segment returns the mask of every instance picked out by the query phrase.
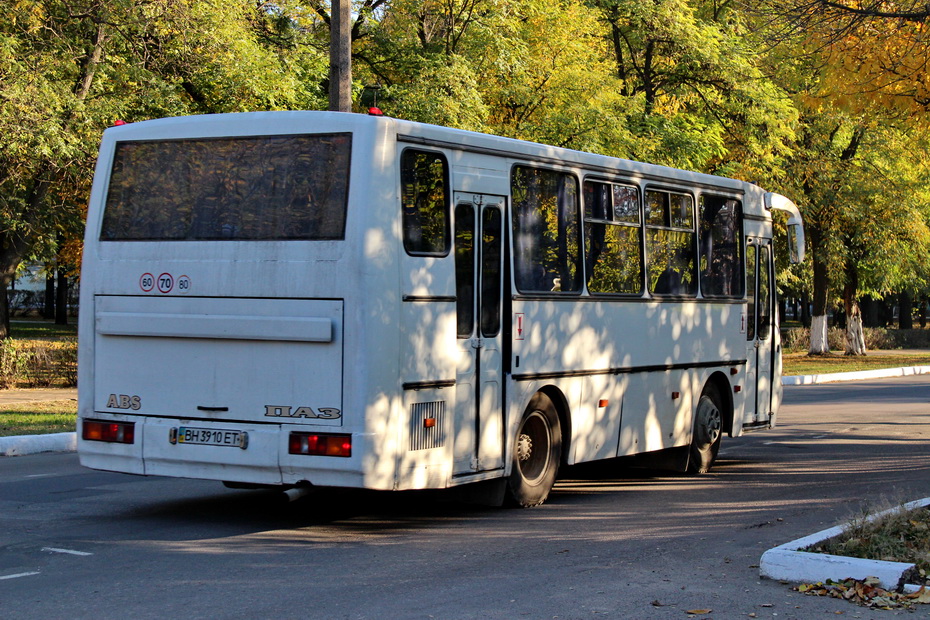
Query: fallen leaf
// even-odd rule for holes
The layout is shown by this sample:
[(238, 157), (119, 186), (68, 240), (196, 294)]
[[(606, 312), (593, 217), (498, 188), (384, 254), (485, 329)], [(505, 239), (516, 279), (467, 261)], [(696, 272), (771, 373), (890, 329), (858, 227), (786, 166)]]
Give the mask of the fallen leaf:
[(692, 615), (704, 615), (712, 613), (712, 609), (695, 609), (693, 610), (687, 610), (685, 613)]
[(923, 586), (918, 591), (911, 594), (905, 596), (905, 598), (909, 600), (917, 603), (926, 604), (930, 604), (930, 590)]

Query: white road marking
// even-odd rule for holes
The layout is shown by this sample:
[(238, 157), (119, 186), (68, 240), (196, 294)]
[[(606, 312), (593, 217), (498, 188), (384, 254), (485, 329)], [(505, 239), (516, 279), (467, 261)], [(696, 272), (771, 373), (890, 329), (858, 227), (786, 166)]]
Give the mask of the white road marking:
[(28, 572), (10, 575), (0, 576), (0, 580), (5, 580), (23, 577), (36, 575), (41, 574), (37, 571), (33, 572)]
[(47, 551), (57, 553), (69, 554), (79, 556), (90, 556), (94, 554), (87, 552), (58, 548), (44, 547), (46, 548), (42, 548), (42, 551)]

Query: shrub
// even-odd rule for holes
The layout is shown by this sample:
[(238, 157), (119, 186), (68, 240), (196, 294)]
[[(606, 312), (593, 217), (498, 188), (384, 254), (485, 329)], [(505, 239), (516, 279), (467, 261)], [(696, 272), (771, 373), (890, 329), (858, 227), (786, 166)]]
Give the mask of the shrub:
[[(786, 350), (796, 352), (809, 350), (810, 344), (810, 328), (798, 327), (785, 330), (782, 334), (782, 342), (783, 346)], [(827, 340), (831, 351), (841, 350), (845, 350), (845, 331), (835, 327), (828, 328)]]
[(22, 376), (23, 360), (17, 341), (10, 339), (0, 340), (0, 388), (7, 389), (15, 387)]
[[(882, 328), (866, 328), (862, 329), (867, 350), (881, 350), (905, 348), (930, 348), (930, 330), (915, 329), (905, 330)], [(797, 352), (809, 350), (810, 341), (810, 328), (797, 327), (783, 330), (782, 337), (783, 346), (787, 351)], [(845, 330), (837, 327), (831, 327), (828, 331), (828, 344), (831, 351), (840, 352), (845, 351)]]
[(803, 327), (796, 327), (783, 330), (782, 337), (782, 344), (784, 349), (791, 351), (803, 351), (809, 349), (810, 339), (810, 329)]
[(74, 387), (77, 382), (77, 338), (68, 338), (58, 341), (32, 340), (19, 340), (7, 339), (0, 342), (0, 389), (7, 389), (17, 387)]

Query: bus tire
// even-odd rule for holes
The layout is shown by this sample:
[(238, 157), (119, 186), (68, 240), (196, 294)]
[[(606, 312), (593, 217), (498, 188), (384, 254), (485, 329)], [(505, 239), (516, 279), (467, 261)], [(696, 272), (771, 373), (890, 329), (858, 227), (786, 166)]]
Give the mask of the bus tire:
[(532, 399), (524, 412), (520, 422), (513, 447), (512, 470), (507, 482), (507, 505), (519, 507), (532, 507), (544, 502), (555, 482), (561, 458), (561, 430), (558, 416), (550, 397), (538, 392)]
[(716, 387), (709, 383), (704, 389), (696, 407), (692, 437), (689, 454), (688, 473), (699, 474), (707, 473), (713, 464), (719, 451), (722, 435), (722, 412), (721, 399)]

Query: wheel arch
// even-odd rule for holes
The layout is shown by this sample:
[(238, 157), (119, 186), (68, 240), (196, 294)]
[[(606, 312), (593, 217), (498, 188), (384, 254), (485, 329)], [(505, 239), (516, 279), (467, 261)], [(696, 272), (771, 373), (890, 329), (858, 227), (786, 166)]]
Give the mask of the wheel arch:
[(709, 385), (715, 388), (720, 400), (722, 419), (722, 429), (728, 436), (733, 437), (734, 410), (733, 395), (729, 380), (723, 372), (719, 371), (715, 371), (707, 380), (702, 388), (701, 394)]
[[(538, 390), (534, 395), (541, 393), (546, 395), (550, 400), (555, 408), (559, 420), (560, 428), (562, 450), (561, 455), (561, 464), (567, 464), (571, 448), (571, 441), (572, 433), (570, 409), (567, 399), (561, 389), (553, 385), (546, 385)], [(531, 397), (529, 402), (533, 402)]]

